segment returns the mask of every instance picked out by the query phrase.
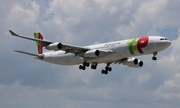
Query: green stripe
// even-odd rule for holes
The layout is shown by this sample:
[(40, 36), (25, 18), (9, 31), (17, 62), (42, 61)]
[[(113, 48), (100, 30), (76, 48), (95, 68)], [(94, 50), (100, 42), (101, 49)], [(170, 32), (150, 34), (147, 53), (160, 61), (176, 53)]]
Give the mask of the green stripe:
[(138, 38), (136, 38), (128, 40), (128, 47), (129, 51), (133, 56), (135, 54), (134, 51), (137, 50), (137, 44)]
[[(39, 39), (39, 33), (34, 33), (34, 37), (37, 39)], [(38, 49), (38, 42), (36, 42), (36, 45)]]

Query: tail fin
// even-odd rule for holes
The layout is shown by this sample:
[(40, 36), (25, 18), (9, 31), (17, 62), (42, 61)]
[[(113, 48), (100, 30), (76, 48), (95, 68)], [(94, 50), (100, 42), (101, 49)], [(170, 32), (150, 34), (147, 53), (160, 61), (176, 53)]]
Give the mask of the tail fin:
[[(42, 46), (40, 42), (36, 42), (37, 50), (38, 48), (38, 53), (41, 54), (43, 53), (43, 44)], [(40, 32), (36, 32), (38, 33), (34, 33), (34, 36), (35, 38), (43, 40), (43, 37)]]

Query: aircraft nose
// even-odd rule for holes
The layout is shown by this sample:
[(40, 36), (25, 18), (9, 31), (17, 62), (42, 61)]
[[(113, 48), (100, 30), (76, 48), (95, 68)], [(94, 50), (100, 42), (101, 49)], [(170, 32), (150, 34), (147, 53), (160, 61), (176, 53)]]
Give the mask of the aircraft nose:
[(169, 40), (168, 40), (164, 42), (163, 43), (165, 47), (169, 47), (170, 46), (172, 42)]
[(166, 44), (170, 46), (172, 42), (169, 40), (167, 40)]

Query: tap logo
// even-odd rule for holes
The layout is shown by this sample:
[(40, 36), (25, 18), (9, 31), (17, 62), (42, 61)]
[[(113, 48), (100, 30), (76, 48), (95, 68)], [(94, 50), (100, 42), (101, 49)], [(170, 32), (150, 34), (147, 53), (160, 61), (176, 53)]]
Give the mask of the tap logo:
[(135, 51), (137, 51), (141, 54), (144, 53), (142, 49), (143, 48), (147, 46), (149, 39), (149, 37), (148, 36), (144, 36), (146, 37), (136, 38), (128, 40), (127, 45), (128, 43), (128, 48), (130, 53), (133, 55), (135, 54)]

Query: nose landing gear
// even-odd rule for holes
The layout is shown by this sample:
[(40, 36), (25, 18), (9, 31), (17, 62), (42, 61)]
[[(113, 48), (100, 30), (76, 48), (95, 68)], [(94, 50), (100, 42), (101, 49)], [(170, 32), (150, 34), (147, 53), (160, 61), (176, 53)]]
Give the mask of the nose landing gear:
[(157, 52), (154, 52), (153, 55), (152, 60), (156, 61), (157, 59), (156, 54), (157, 56)]

